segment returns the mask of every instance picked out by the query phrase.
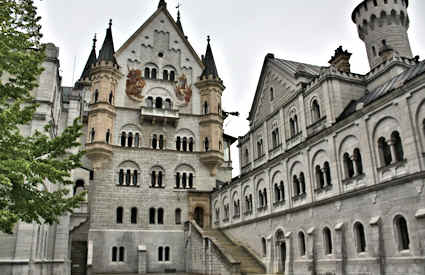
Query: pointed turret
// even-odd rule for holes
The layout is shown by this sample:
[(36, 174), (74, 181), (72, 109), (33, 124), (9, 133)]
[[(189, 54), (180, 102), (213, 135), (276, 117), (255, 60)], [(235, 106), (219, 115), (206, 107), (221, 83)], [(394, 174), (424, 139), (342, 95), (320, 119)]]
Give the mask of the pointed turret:
[(166, 8), (167, 6), (167, 2), (166, 4), (165, 0), (160, 0), (159, 2), (158, 9), (162, 8)]
[(176, 24), (182, 33), (184, 34), (184, 31), (181, 23), (180, 16), (180, 10), (178, 10), (177, 17), (177, 19)]
[(107, 29), (105, 39), (99, 54), (98, 60), (97, 61), (98, 63), (103, 61), (107, 62), (111, 62), (112, 61), (114, 65), (118, 65), (114, 55), (115, 53), (113, 40), (112, 31), (112, 18), (109, 23), (109, 28)]
[(205, 67), (203, 71), (201, 76), (201, 80), (205, 78), (209, 78), (211, 77), (214, 79), (220, 79), (217, 70), (213, 54), (210, 43), (211, 40), (209, 35), (206, 42), (208, 42), (205, 57), (204, 55), (203, 62)]
[(97, 60), (96, 53), (96, 41), (97, 43), (96, 35), (95, 35), (93, 40), (93, 44), (91, 52), (85, 66), (79, 81), (84, 81), (84, 80), (89, 78), (90, 74), (91, 67), (96, 63), (96, 58)]

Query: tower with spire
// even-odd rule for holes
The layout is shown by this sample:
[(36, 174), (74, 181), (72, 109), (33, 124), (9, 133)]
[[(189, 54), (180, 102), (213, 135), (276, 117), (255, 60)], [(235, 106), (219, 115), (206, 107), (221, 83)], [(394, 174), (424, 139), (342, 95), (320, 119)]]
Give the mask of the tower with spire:
[(96, 62), (92, 64), (94, 48), (88, 62), (88, 68), (83, 73), (84, 79), (90, 79), (91, 84), (90, 101), (88, 116), (88, 131), (86, 143), (86, 149), (88, 158), (93, 162), (93, 167), (98, 168), (105, 162), (112, 158), (113, 152), (110, 144), (113, 144), (113, 132), (115, 121), (116, 112), (114, 103), (118, 80), (122, 77), (119, 70), (119, 66), (116, 60), (112, 32), (112, 19), (109, 24), (103, 44)]
[(202, 147), (201, 161), (208, 167), (212, 176), (216, 176), (216, 169), (223, 164), (224, 160), (223, 151), (223, 121), (221, 103), (222, 94), (225, 88), (222, 81), (219, 77), (214, 58), (210, 42), (210, 38), (208, 35), (207, 42), (207, 47), (205, 55), (202, 59), (204, 66), (204, 68), (199, 80), (195, 85), (200, 90), (202, 117), (199, 123), (200, 127), (200, 135), (203, 146)]

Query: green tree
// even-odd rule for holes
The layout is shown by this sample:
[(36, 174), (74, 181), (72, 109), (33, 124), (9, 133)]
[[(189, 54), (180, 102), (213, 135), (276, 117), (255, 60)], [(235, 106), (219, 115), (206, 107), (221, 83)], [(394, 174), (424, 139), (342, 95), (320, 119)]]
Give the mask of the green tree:
[[(20, 127), (30, 123), (34, 114), (38, 107), (31, 93), (37, 86), (37, 81), (42, 71), (42, 63), (44, 59), (44, 48), (40, 41), (42, 36), (36, 8), (32, 0), (0, 0), (0, 140), (0, 231), (12, 234), (14, 225), (20, 220), (29, 223), (35, 222), (51, 224), (57, 222), (59, 217), (77, 207), (83, 195), (73, 197), (69, 196), (65, 186), (72, 184), (70, 177), (71, 170), (80, 166), (80, 159), (83, 152), (71, 154), (71, 149), (78, 148), (79, 144), (77, 140), (81, 134), (81, 125), (76, 121), (59, 136), (50, 136), (51, 125), (47, 125), (42, 132), (38, 131), (31, 136), (23, 136), (20, 132)], [(54, 188), (50, 191), (45, 188), (49, 182)]]

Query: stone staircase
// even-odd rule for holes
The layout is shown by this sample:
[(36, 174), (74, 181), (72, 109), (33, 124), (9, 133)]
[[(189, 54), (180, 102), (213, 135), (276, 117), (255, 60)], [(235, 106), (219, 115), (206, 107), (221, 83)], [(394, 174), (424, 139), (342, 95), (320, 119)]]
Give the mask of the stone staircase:
[(222, 231), (214, 229), (204, 230), (204, 234), (210, 238), (215, 240), (219, 248), (223, 253), (231, 256), (236, 261), (240, 262), (240, 269), (242, 274), (265, 274), (266, 272), (265, 268), (261, 262), (254, 256), (244, 247), (236, 243), (226, 236)]

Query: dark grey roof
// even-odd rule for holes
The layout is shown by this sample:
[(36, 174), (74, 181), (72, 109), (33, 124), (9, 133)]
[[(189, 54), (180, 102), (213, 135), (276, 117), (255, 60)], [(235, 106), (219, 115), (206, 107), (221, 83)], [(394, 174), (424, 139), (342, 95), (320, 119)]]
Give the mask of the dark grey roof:
[(97, 63), (96, 62), (97, 57), (96, 56), (96, 36), (93, 40), (93, 46), (90, 54), (88, 59), (81, 76), (79, 80), (83, 80), (89, 77), (90, 75), (90, 70), (93, 64)]
[(207, 38), (208, 43), (205, 56), (203, 59), (203, 62), (205, 67), (201, 75), (201, 78), (205, 77), (209, 77), (211, 74), (214, 78), (219, 79), (219, 77), (216, 66), (215, 62), (210, 43), (210, 38), (208, 35), (208, 40)]
[(160, 0), (158, 5), (158, 9), (163, 7), (166, 8), (167, 6), (167, 2), (166, 4), (165, 0)]
[(283, 69), (289, 72), (294, 74), (300, 70), (302, 68), (303, 71), (308, 73), (312, 75), (319, 75), (321, 68), (322, 67), (314, 65), (298, 62), (282, 59), (275, 58), (270, 60), (279, 66)]
[(115, 64), (118, 65), (114, 55), (115, 53), (111, 26), (112, 28), (112, 19), (109, 24), (109, 28), (107, 29), (105, 39), (101, 49), (99, 55), (97, 62), (104, 61), (111, 61)]
[(425, 71), (425, 61), (423, 61), (405, 71), (397, 76), (394, 77), (382, 85), (378, 87), (374, 90), (367, 93), (363, 97), (356, 101), (351, 101), (337, 120), (340, 121), (347, 117), (356, 111), (359, 104), (363, 104), (365, 106), (371, 103), (385, 95), (390, 93), (416, 77), (424, 73)]
[(180, 11), (178, 11), (176, 24), (183, 34), (184, 34), (184, 32), (180, 18)]

